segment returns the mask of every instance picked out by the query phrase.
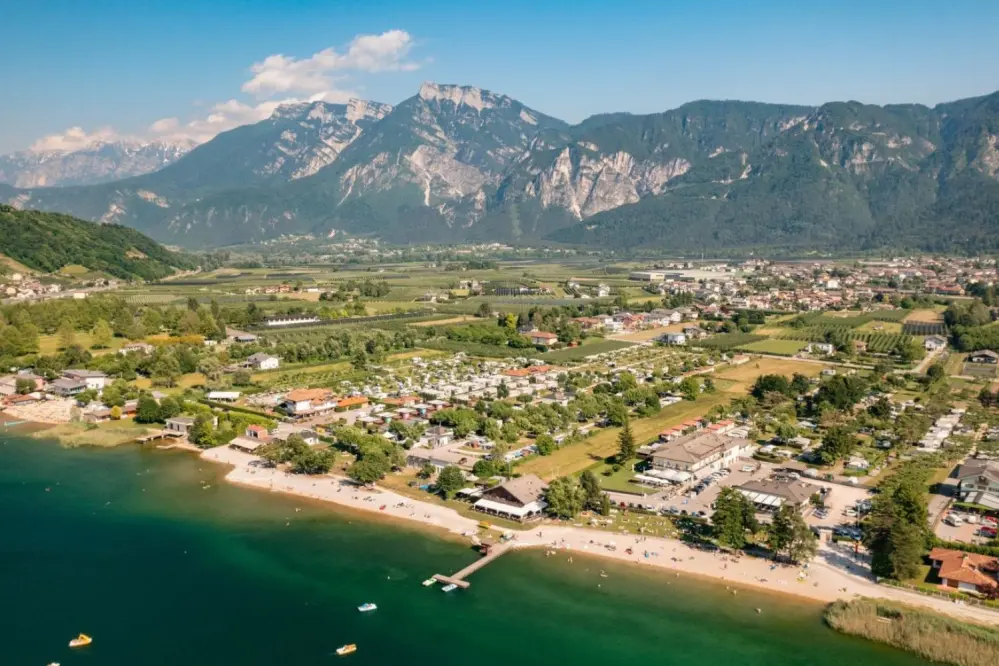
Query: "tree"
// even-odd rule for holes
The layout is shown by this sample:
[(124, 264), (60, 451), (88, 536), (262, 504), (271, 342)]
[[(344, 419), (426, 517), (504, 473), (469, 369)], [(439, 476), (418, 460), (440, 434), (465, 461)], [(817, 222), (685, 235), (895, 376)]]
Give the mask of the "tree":
[(15, 382), (15, 392), (19, 395), (25, 395), (34, 392), (37, 388), (34, 379), (18, 378)]
[(209, 448), (214, 444), (213, 439), (213, 419), (207, 414), (200, 414), (195, 417), (194, 422), (188, 433), (188, 439), (196, 445), (202, 448)]
[(551, 481), (544, 494), (548, 512), (560, 518), (567, 519), (572, 519), (582, 510), (586, 497), (585, 491), (573, 477), (560, 477)]
[(944, 365), (938, 362), (935, 362), (926, 369), (926, 376), (930, 382), (935, 382), (943, 378), (946, 374)]
[(92, 337), (92, 341), (91, 348), (96, 349), (104, 349), (110, 347), (113, 336), (113, 332), (111, 327), (105, 319), (99, 319), (96, 323), (91, 333)]
[(135, 421), (139, 423), (150, 424), (160, 420), (160, 407), (152, 396), (145, 394), (141, 394), (138, 399)]
[(60, 325), (57, 332), (60, 349), (68, 349), (74, 346), (76, 342), (76, 335), (73, 323), (68, 319), (64, 319)]
[(685, 400), (692, 401), (696, 400), (700, 391), (700, 385), (697, 379), (692, 376), (688, 376), (681, 381), (679, 386), (679, 390), (683, 395)]
[(240, 369), (233, 373), (232, 378), (232, 382), (234, 386), (246, 386), (252, 384), (252, 377), (250, 372), (244, 369)]
[(364, 485), (369, 485), (382, 478), (388, 472), (388, 468), (387, 464), (382, 464), (376, 460), (368, 458), (363, 458), (353, 463), (347, 470), (348, 477), (357, 482)]
[(465, 487), (466, 481), (463, 472), (456, 466), (450, 465), (443, 468), (438, 476), (436, 483), (436, 490), (446, 499), (452, 499), (458, 491)]
[(857, 441), (852, 432), (846, 428), (840, 426), (836, 426), (831, 428), (826, 432), (821, 445), (817, 450), (820, 461), (824, 464), (831, 464), (849, 455), (857, 445)]
[(817, 539), (796, 507), (785, 503), (776, 513), (768, 530), (767, 541), (776, 558), (781, 552), (787, 552), (792, 561), (800, 561), (810, 559), (817, 550)]
[[(319, 475), (328, 473), (335, 463), (336, 457), (335, 451), (329, 448), (309, 447), (306, 445), (304, 450), (293, 457), (291, 471), (295, 473), (311, 475)], [(298, 437), (296, 434), (291, 437)]]
[(161, 421), (178, 415), (183, 411), (183, 407), (178, 399), (172, 396), (167, 396), (161, 399), (159, 407)]
[(630, 427), (630, 421), (626, 418), (621, 431), (618, 436), (618, 444), (619, 448), (618, 452), (617, 461), (621, 464), (625, 464), (637, 455), (637, 445), (633, 434)]
[(417, 476), (423, 479), (428, 479), (432, 477), (436, 471), (436, 469), (433, 465), (428, 462), (423, 464), (419, 472)]
[(580, 477), (580, 484), (584, 492), (584, 504), (585, 508), (596, 511), (601, 512), (604, 504), (604, 500), (608, 498), (607, 494), (603, 492), (596, 476), (591, 470), (585, 470)]
[(542, 434), (535, 439), (535, 446), (539, 455), (547, 456), (554, 452), (557, 448), (557, 444), (552, 436), (547, 434)]
[(745, 495), (731, 487), (726, 487), (721, 490), (716, 501), (716, 509), (711, 519), (713, 524), (715, 537), (723, 544), (729, 547), (737, 549), (743, 548), (746, 543), (747, 531), (755, 532), (760, 528), (755, 516), (755, 509), (753, 505)]
[(767, 394), (776, 393), (786, 396), (791, 394), (790, 384), (784, 375), (770, 374), (768, 375), (760, 375), (755, 381), (751, 390), (751, 395), (758, 400), (762, 400)]
[(122, 407), (116, 405), (116, 406), (112, 407), (110, 411), (110, 418), (113, 420), (120, 420), (122, 416)]
[(871, 570), (876, 576), (897, 579), (913, 578), (918, 572), (929, 536), (927, 517), (927, 504), (922, 478), (900, 471), (882, 486), (882, 492), (875, 497), (870, 514), (864, 526), (863, 542), (871, 552)]
[(790, 385), (790, 390), (797, 395), (802, 395), (808, 392), (811, 388), (811, 382), (808, 377), (800, 373), (795, 373), (792, 378)]
[(497, 397), (500, 399), (505, 399), (509, 397), (510, 393), (509, 389), (505, 382), (506, 381), (501, 381), (497, 388)]
[(216, 356), (205, 356), (198, 361), (197, 367), (198, 371), (205, 375), (206, 378), (211, 381), (216, 381), (222, 376), (222, 363)]
[(868, 413), (875, 418), (880, 419), (888, 419), (891, 415), (892, 410), (891, 403), (884, 397), (882, 397), (868, 407)]
[(367, 355), (363, 349), (359, 349), (351, 356), (351, 365), (356, 370), (366, 370), (368, 363), (368, 359)]
[(798, 430), (793, 424), (786, 422), (782, 422), (777, 425), (776, 435), (782, 442), (786, 443), (792, 440), (798, 436)]
[(482, 302), (479, 307), (477, 311), (477, 316), (481, 318), (490, 318), (492, 315), (492, 306), (487, 302)]

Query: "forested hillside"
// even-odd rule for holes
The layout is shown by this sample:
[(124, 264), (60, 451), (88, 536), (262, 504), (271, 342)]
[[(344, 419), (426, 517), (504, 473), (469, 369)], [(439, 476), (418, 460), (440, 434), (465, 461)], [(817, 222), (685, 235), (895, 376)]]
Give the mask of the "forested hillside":
[(32, 269), (45, 272), (54, 272), (68, 265), (79, 265), (123, 279), (158, 279), (171, 274), (177, 269), (189, 269), (194, 267), (192, 259), (171, 251), (135, 230), (127, 227), (87, 222), (62, 214), (37, 211), (22, 211), (0, 204), (0, 252)]

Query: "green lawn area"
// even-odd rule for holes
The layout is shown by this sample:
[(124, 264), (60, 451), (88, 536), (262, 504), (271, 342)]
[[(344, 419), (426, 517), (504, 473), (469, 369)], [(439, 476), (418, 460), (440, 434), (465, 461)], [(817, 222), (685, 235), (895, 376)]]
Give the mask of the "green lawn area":
[(780, 355), (794, 355), (806, 347), (808, 343), (803, 341), (793, 340), (770, 339), (756, 341), (739, 347), (738, 349), (747, 351)]
[[(89, 349), (93, 343), (93, 337), (89, 332), (83, 331), (77, 331), (74, 336), (74, 343), (90, 351), (95, 355), (105, 354), (116, 350), (126, 344), (127, 340), (117, 337), (112, 338), (109, 349), (93, 350)], [(39, 353), (49, 355), (59, 353), (61, 347), (60, 342), (60, 336), (56, 334), (39, 336)]]
[[(620, 340), (610, 340), (595, 338), (588, 338), (581, 346), (563, 349), (542, 354), (540, 358), (546, 361), (560, 362), (584, 359), (587, 356), (625, 348), (633, 346), (633, 343)], [(588, 341), (593, 339), (593, 343)]]
[(89, 446), (112, 447), (131, 442), (151, 429), (150, 427), (136, 423), (129, 419), (117, 421), (110, 421), (98, 424), (68, 423), (62, 424), (38, 431), (34, 436), (42, 438), (56, 438), (62, 445), (71, 447), (80, 446)]
[[(516, 471), (522, 474), (533, 473), (547, 479), (579, 472), (597, 463), (602, 463), (607, 457), (616, 453), (618, 449), (617, 439), (620, 428), (601, 428), (596, 434), (579, 442), (565, 446), (549, 456), (535, 456), (516, 467)], [(683, 401), (664, 408), (655, 416), (643, 419), (632, 419), (631, 424), (632, 432), (637, 442), (642, 445), (656, 439), (661, 431), (691, 418), (703, 415), (716, 405), (728, 402), (733, 394), (719, 391), (711, 394), (703, 394), (695, 401)]]

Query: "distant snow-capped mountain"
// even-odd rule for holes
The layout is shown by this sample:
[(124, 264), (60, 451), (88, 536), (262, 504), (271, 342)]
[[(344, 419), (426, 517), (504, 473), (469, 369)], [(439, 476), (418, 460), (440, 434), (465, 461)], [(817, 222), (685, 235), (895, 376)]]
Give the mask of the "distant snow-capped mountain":
[(178, 143), (157, 141), (147, 142), (123, 140), (111, 142), (97, 142), (76, 151), (28, 150), (0, 156), (0, 183), (27, 188), (84, 185), (98, 184), (153, 172), (176, 161), (194, 147), (193, 143)]

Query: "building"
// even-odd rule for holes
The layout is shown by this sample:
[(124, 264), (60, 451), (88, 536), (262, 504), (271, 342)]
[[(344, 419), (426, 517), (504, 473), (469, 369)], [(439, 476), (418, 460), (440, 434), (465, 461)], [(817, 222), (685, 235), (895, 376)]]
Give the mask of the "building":
[(140, 342), (132, 342), (121, 347), (117, 352), (120, 355), (126, 355), (129, 353), (149, 354), (153, 352), (154, 348), (152, 344)]
[(421, 468), (428, 464), (432, 466), (438, 472), (448, 466), (455, 466), (469, 472), (480, 457), (458, 450), (443, 447), (435, 449), (417, 448), (410, 449), (407, 453), (407, 465), (412, 467)]
[(994, 509), (999, 509), (999, 461), (974, 460), (960, 466), (957, 475), (959, 483), (959, 494), (962, 502), (981, 505)]
[(47, 383), (44, 377), (28, 372), (18, 372), (20, 373), (0, 377), (0, 396), (9, 395), (14, 395), (17, 391), (17, 386), (18, 382), (30, 381), (33, 382), (35, 391), (45, 390)]
[(87, 390), (87, 384), (82, 381), (71, 379), (66, 377), (62, 377), (50, 383), (47, 388), (48, 391), (62, 397), (69, 397), (77, 395)]
[(251, 425), (246, 428), (243, 435), (237, 437), (230, 441), (229, 446), (234, 449), (246, 453), (253, 453), (270, 442), (271, 438), (266, 428), (259, 425)]
[(537, 331), (526, 334), (531, 343), (537, 346), (548, 347), (558, 342), (558, 336), (553, 333), (542, 331)]
[(485, 491), (472, 507), (476, 510), (503, 518), (523, 522), (540, 519), (544, 509), (547, 505), (543, 498), (547, 485), (538, 477), (532, 474), (528, 474), (511, 480), (505, 483)]
[(279, 404), (279, 408), (291, 417), (305, 417), (328, 412), (337, 408), (338, 402), (329, 389), (316, 388), (314, 389), (295, 389), (289, 392)]
[(634, 271), (629, 274), (629, 279), (638, 281), (651, 282), (664, 282), (668, 274), (664, 271), (658, 270), (647, 270), (645, 271)]
[(179, 417), (170, 418), (165, 420), (164, 430), (171, 433), (178, 433), (183, 435), (186, 437), (192, 427), (193, 427), (195, 419), (192, 417), (179, 416)]
[(688, 472), (695, 475), (702, 471), (714, 471), (731, 465), (737, 458), (747, 455), (751, 452), (752, 443), (748, 440), (714, 432), (695, 432), (666, 443), (652, 454), (652, 467), (657, 471), (674, 470)]
[(812, 496), (820, 492), (820, 488), (799, 480), (789, 481), (771, 479), (751, 480), (735, 488), (750, 500), (759, 511), (768, 512), (776, 512), (782, 505), (789, 504), (799, 509), (807, 505)]
[(937, 547), (932, 550), (928, 556), (944, 587), (970, 592), (987, 594), (995, 591), (999, 585), (997, 578), (999, 571), (999, 558), (996, 557)]
[(109, 383), (107, 375), (102, 372), (82, 369), (71, 369), (63, 371), (63, 377), (71, 380), (83, 382), (86, 386), (86, 389), (90, 389), (100, 391)]
[(240, 398), (241, 394), (239, 391), (209, 391), (206, 395), (207, 400), (222, 402), (235, 402)]
[(245, 362), (248, 367), (252, 367), (258, 370), (271, 370), (279, 368), (280, 364), (280, 360), (278, 357), (259, 352), (248, 357)]
[(226, 336), (229, 341), (240, 343), (252, 343), (257, 341), (257, 336), (253, 334), (228, 327), (226, 329)]
[(972, 363), (987, 364), (995, 364), (999, 363), (999, 354), (990, 350), (984, 350), (971, 353), (968, 357), (968, 361)]
[(940, 349), (946, 348), (947, 344), (947, 340), (943, 336), (935, 335), (929, 335), (924, 340), (924, 348), (929, 351), (934, 351)]
[(689, 339), (700, 339), (708, 336), (710, 334), (706, 330), (700, 327), (696, 326), (686, 326), (683, 328), (683, 332), (687, 337)]
[(437, 425), (426, 430), (421, 438), (421, 442), (430, 448), (438, 448), (448, 446), (451, 442), (453, 438), (453, 430)]
[(280, 316), (272, 318), (266, 320), (264, 324), (268, 327), (297, 326), (315, 324), (320, 322), (319, 316)]
[(671, 345), (684, 345), (687, 341), (687, 337), (685, 333), (679, 332), (669, 332), (664, 334), (661, 338), (664, 343)]

